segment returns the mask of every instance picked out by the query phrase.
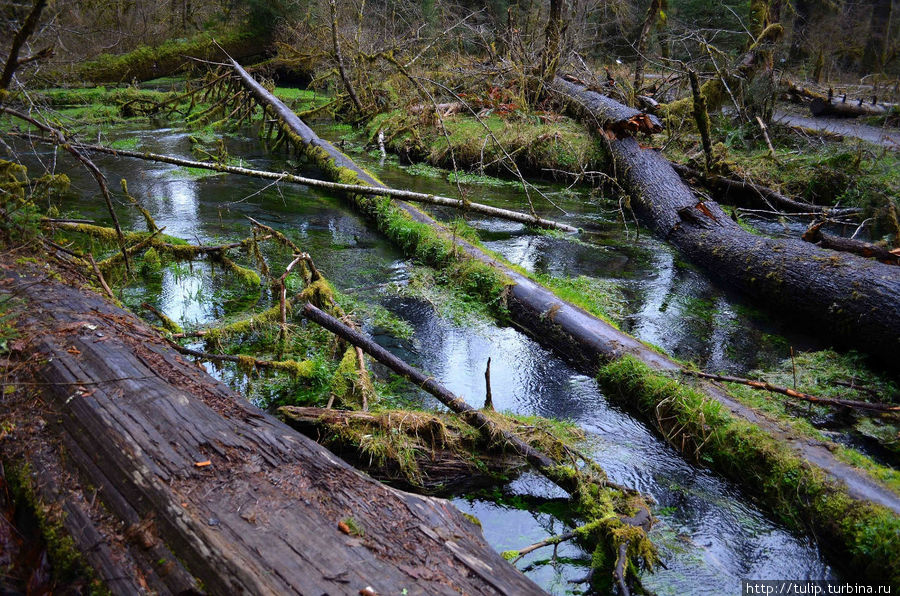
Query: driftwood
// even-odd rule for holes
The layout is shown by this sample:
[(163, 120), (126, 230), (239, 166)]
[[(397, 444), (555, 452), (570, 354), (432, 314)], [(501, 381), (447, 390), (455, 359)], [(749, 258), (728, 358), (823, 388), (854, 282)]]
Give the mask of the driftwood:
[(837, 217), (859, 213), (862, 209), (856, 208), (836, 208), (819, 206), (793, 199), (772, 188), (744, 180), (731, 178), (715, 174), (705, 174), (699, 170), (684, 165), (672, 163), (672, 167), (684, 179), (692, 179), (700, 182), (730, 204), (741, 206), (756, 205), (761, 204), (770, 207), (777, 207), (788, 212), (805, 213), (816, 212), (827, 213), (832, 216)]
[[(99, 298), (46, 278), (37, 285), (32, 274), (5, 285), (31, 304), (16, 322), (28, 344), (22, 354), (43, 354), (35, 359), (34, 382), (43, 392), (47, 425), (40, 427), (44, 441), (58, 440), (66, 462), (78, 470), (87, 486), (97, 487), (83, 498), (105, 502), (108, 515), (135, 529), (134, 545), (95, 533), (96, 544), (83, 549), (95, 558), (107, 548), (133, 550), (139, 572), (158, 593), (353, 593), (370, 586), (379, 593), (444, 594), (539, 594), (540, 589), (506, 563), (482, 538), (479, 529), (444, 501), (399, 492), (360, 474), (322, 447), (253, 406), (196, 365), (186, 361), (137, 318)], [(131, 581), (136, 571), (123, 572), (114, 553), (95, 566), (114, 594), (138, 593)], [(358, 536), (347, 536), (340, 528), (349, 518), (360, 531)], [(80, 539), (82, 517), (65, 521)], [(33, 468), (40, 476), (47, 468)], [(66, 487), (77, 491), (77, 482)]]
[[(642, 149), (635, 138), (610, 141), (609, 151), (621, 184), (631, 195), (636, 211), (659, 235), (672, 243), (695, 262), (728, 285), (760, 300), (784, 313), (791, 313), (834, 341), (857, 347), (886, 362), (891, 362), (900, 347), (900, 277), (891, 266), (843, 253), (826, 250), (800, 240), (767, 238), (744, 231), (716, 202), (699, 200), (681, 180), (668, 161), (656, 151)], [(576, 100), (591, 99), (595, 92), (581, 91)]]
[(682, 369), (681, 373), (689, 375), (716, 381), (742, 384), (757, 389), (785, 395), (800, 400), (822, 405), (843, 407), (881, 412), (887, 412), (896, 413), (900, 412), (900, 405), (840, 399), (824, 398), (798, 391), (790, 388), (774, 385), (765, 381), (759, 381), (730, 376), (719, 375), (686, 369)]
[(845, 94), (842, 99), (834, 98), (830, 99), (817, 97), (812, 99), (809, 105), (811, 114), (816, 117), (828, 116), (850, 118), (864, 116), (875, 116), (884, 114), (888, 109), (876, 103), (867, 102), (861, 99), (857, 101), (850, 100), (848, 101)]
[(802, 235), (803, 240), (831, 250), (853, 253), (865, 258), (872, 258), (889, 265), (900, 266), (900, 251), (892, 251), (878, 245), (849, 238), (845, 238), (825, 233), (820, 229), (825, 222), (814, 222)]

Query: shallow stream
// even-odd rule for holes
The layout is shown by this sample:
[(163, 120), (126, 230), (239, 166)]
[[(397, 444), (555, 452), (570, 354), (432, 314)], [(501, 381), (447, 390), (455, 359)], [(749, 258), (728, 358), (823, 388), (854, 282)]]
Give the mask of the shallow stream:
[[(735, 485), (685, 461), (644, 424), (607, 401), (596, 382), (515, 329), (478, 316), (448, 317), (432, 304), (399, 291), (410, 278), (415, 266), (346, 206), (340, 198), (306, 187), (273, 185), (262, 181), (223, 175), (201, 176), (169, 165), (97, 156), (97, 163), (112, 182), (127, 177), (131, 194), (139, 198), (166, 233), (203, 244), (239, 240), (249, 235), (247, 215), (284, 232), (307, 251), (337, 288), (359, 300), (382, 304), (414, 328), (412, 339), (396, 340), (369, 326), (380, 342), (475, 404), (484, 399), (484, 363), (491, 356), (493, 399), (497, 409), (573, 420), (588, 433), (585, 447), (614, 481), (645, 491), (656, 499), (655, 514), (660, 518), (651, 535), (661, 549), (666, 568), (646, 577), (647, 586), (660, 594), (738, 594), (741, 578), (827, 579), (836, 575), (812, 543), (791, 533), (759, 511)], [(616, 317), (627, 331), (707, 369), (741, 373), (786, 357), (789, 345), (799, 349), (822, 347), (776, 324), (720, 289), (646, 232), (625, 232), (616, 220), (615, 202), (580, 189), (544, 183), (538, 185), (566, 214), (535, 197), (538, 212), (590, 229), (576, 240), (527, 230), (521, 225), (470, 217), (486, 246), (529, 271), (559, 277), (584, 276), (617, 289), (624, 298)], [(222, 273), (199, 260), (191, 266), (166, 267), (154, 280), (126, 289), (125, 301), (132, 306), (146, 300), (186, 327), (205, 325), (270, 298), (250, 295)], [(486, 538), (497, 550), (518, 549), (565, 530), (552, 512), (561, 493), (541, 477), (526, 473), (496, 494), (454, 498), (457, 507), (480, 518)], [(517, 565), (551, 593), (564, 594), (580, 588), (568, 582), (586, 575), (590, 556), (571, 543), (534, 552)], [(395, 163), (358, 150), (352, 155), (390, 185), (450, 195), (456, 190), (442, 171), (416, 175)], [(133, 139), (139, 149), (192, 158), (188, 134), (166, 128), (123, 131), (111, 139)], [(255, 136), (228, 138), (228, 151), (253, 167), (279, 171), (296, 167), (284, 157), (269, 157)], [(80, 196), (59, 207), (106, 222), (102, 201), (97, 200), (94, 183), (84, 170), (70, 168), (73, 187)], [(465, 186), (472, 200), (522, 209), (525, 198), (516, 186), (481, 182)], [(143, 229), (143, 221), (134, 210), (119, 207), (123, 226)], [(320, 130), (323, 135), (338, 141), (345, 130)], [(69, 169), (68, 156), (59, 155), (59, 167)], [(52, 160), (51, 150), (41, 148), (41, 160)], [(439, 218), (456, 217), (455, 213), (438, 211)]]

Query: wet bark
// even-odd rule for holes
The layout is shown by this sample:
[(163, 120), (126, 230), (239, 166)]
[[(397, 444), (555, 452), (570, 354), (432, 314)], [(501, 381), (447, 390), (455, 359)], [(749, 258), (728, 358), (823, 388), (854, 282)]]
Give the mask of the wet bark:
[[(41, 354), (33, 373), (49, 410), (43, 417), (64, 447), (65, 458), (98, 493), (111, 515), (133, 529), (140, 553), (164, 544), (172, 552), (163, 555), (167, 570), (155, 569), (156, 557), (137, 566), (148, 577), (160, 577), (159, 593), (180, 593), (200, 589), (197, 579), (212, 593), (356, 593), (370, 585), (379, 593), (540, 593), (539, 589), (492, 551), (473, 524), (444, 501), (398, 492), (360, 474), (320, 446), (251, 405), (196, 365), (186, 361), (137, 318), (97, 297), (47, 279), (15, 277), (11, 288), (32, 305), (17, 322), (20, 333), (31, 342), (22, 354)], [(364, 531), (362, 536), (347, 536), (338, 524), (349, 517)], [(118, 581), (102, 568), (98, 569), (110, 585)], [(115, 593), (136, 593), (126, 585)], [(121, 567), (112, 560), (108, 566), (114, 573)], [(101, 544), (116, 542), (113, 537), (100, 539)]]
[[(630, 354), (655, 370), (672, 372), (682, 369), (680, 364), (584, 310), (558, 297), (550, 290), (518, 272), (462, 239), (449, 233), (431, 217), (409, 204), (396, 200), (397, 207), (405, 211), (412, 220), (426, 224), (453, 241), (465, 255), (495, 267), (510, 279), (506, 300), (511, 323), (541, 343), (567, 358), (583, 371), (593, 375), (601, 364)], [(881, 504), (895, 512), (900, 512), (900, 500), (893, 492), (876, 482), (864, 472), (838, 460), (825, 445), (792, 440), (795, 434), (739, 402), (715, 385), (703, 383), (700, 388), (709, 398), (718, 402), (738, 417), (758, 426), (794, 449), (801, 456), (844, 485), (848, 496), (861, 502), (870, 501)], [(282, 120), (282, 126), (291, 129), (308, 147), (305, 152), (320, 168), (337, 175), (336, 166), (345, 166), (358, 173), (359, 179), (367, 184), (379, 184), (329, 143), (319, 138), (281, 102), (268, 93), (235, 63), (235, 68), (245, 85), (254, 88), (260, 100)], [(839, 535), (829, 535), (829, 539), (834, 538), (833, 547), (838, 549), (846, 547)], [(683, 184), (668, 177), (664, 182), (683, 190)], [(674, 174), (668, 164), (660, 157), (668, 171)], [(756, 488), (750, 480), (747, 488)], [(663, 185), (656, 192), (666, 192)], [(609, 120), (602, 113), (599, 118)]]
[[(659, 235), (672, 243), (695, 262), (726, 284), (784, 313), (791, 313), (824, 336), (840, 344), (855, 346), (887, 364), (900, 347), (900, 276), (893, 267), (843, 253), (825, 250), (800, 240), (767, 238), (746, 232), (725, 213), (717, 203), (700, 201), (680, 179), (669, 162), (656, 151), (642, 149), (634, 137), (609, 142), (608, 150), (620, 182), (631, 195), (636, 211)], [(594, 92), (584, 90), (577, 98), (579, 102), (593, 99)]]

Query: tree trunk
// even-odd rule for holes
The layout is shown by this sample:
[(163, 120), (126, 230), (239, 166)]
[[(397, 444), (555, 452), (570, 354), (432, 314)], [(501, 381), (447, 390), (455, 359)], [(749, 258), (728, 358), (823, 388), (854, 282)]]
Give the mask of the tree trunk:
[[(484, 541), (479, 530), (446, 502), (393, 490), (359, 473), (320, 446), (255, 407), (194, 364), (186, 361), (137, 318), (97, 297), (53, 281), (36, 269), (5, 284), (31, 305), (17, 321), (19, 333), (33, 342), (20, 350), (23, 357), (35, 354), (35, 380), (43, 391), (46, 421), (40, 444), (60, 440), (65, 462), (78, 470), (92, 491), (85, 490), (84, 504), (99, 496), (113, 517), (138, 534), (131, 545), (110, 537), (99, 537), (97, 547), (134, 551), (140, 573), (162, 594), (205, 590), (220, 594), (357, 593), (370, 585), (377, 593), (454, 594), (460, 593), (539, 594), (539, 588), (509, 565)], [(349, 537), (339, 525), (349, 519), (362, 531)], [(122, 579), (99, 567), (108, 586), (120, 585)], [(115, 593), (135, 593), (132, 586), (124, 586)]]
[(661, 8), (661, 0), (651, 0), (645, 16), (636, 46), (636, 58), (634, 84), (633, 86), (635, 94), (639, 94), (643, 85), (644, 68), (645, 60), (644, 54), (647, 48), (651, 29), (658, 19)]
[[(699, 200), (680, 179), (667, 160), (654, 150), (642, 150), (634, 137), (611, 141), (608, 147), (621, 184), (629, 191), (637, 211), (656, 232), (729, 286), (738, 289), (784, 313), (791, 313), (826, 337), (844, 345), (852, 345), (888, 364), (900, 348), (900, 277), (892, 267), (850, 255), (824, 250), (799, 240), (766, 238), (744, 231), (715, 202)], [(576, 98), (577, 103), (601, 106), (608, 102), (595, 101), (596, 92), (584, 90)]]
[[(395, 201), (396, 208), (403, 210), (411, 220), (429, 225), (457, 246), (462, 256), (490, 264), (509, 278), (511, 284), (506, 292), (506, 303), (511, 323), (541, 343), (568, 358), (583, 371), (595, 375), (600, 364), (631, 355), (654, 370), (674, 372), (681, 369), (680, 364), (598, 318), (560, 298), (551, 291), (446, 230), (431, 217), (405, 202)], [(281, 121), (281, 126), (289, 130), (302, 144), (298, 146), (311, 161), (333, 176), (346, 178), (348, 169), (355, 172), (359, 181), (368, 184), (380, 184), (327, 141), (322, 140), (281, 102), (263, 88), (235, 62), (234, 67), (243, 82)], [(838, 460), (825, 445), (793, 440), (790, 448), (836, 482), (845, 497), (861, 504), (875, 502), (900, 514), (900, 500), (895, 493), (873, 481), (867, 473)], [(792, 435), (777, 424), (737, 401), (720, 388), (710, 384), (702, 384), (699, 388), (708, 398), (721, 404), (736, 416), (783, 440)], [(796, 515), (798, 507), (815, 519), (814, 504), (790, 503), (787, 510), (776, 504), (773, 509), (783, 515)], [(844, 534), (828, 532), (829, 546), (843, 552), (853, 548)], [(653, 190), (654, 194), (667, 192), (667, 185), (673, 186), (680, 195), (685, 191), (680, 181), (666, 177)], [(750, 490), (758, 490), (758, 485), (752, 477), (736, 476)], [(607, 114), (599, 113), (590, 122), (617, 120)], [(620, 142), (640, 152), (633, 138)], [(666, 161), (659, 157), (668, 172), (674, 174)], [(364, 205), (358, 205), (366, 215), (373, 216)], [(600, 98), (601, 103), (610, 103), (609, 98)]]
[(19, 29), (13, 37), (9, 53), (2, 74), (0, 74), (0, 90), (4, 90), (8, 88), (12, 80), (13, 75), (20, 64), (18, 56), (21, 49), (24, 44), (34, 31), (37, 25), (43, 10), (47, 4), (47, 0), (36, 0), (34, 4)]
[(872, 12), (870, 21), (868, 38), (861, 64), (861, 74), (876, 73), (881, 72), (884, 66), (884, 60), (889, 39), (892, 11), (892, 0), (873, 0)]
[(833, 98), (829, 100), (826, 98), (814, 98), (810, 103), (810, 110), (813, 116), (818, 117), (827, 116), (849, 118), (864, 116), (871, 116), (884, 114), (887, 111), (885, 107), (876, 103), (868, 102), (861, 100), (847, 100), (845, 96), (843, 99)]
[(545, 30), (545, 43), (541, 57), (541, 76), (546, 86), (551, 84), (554, 78), (561, 59), (561, 48), (562, 34), (565, 28), (562, 14), (564, 0), (550, 0), (549, 16)]

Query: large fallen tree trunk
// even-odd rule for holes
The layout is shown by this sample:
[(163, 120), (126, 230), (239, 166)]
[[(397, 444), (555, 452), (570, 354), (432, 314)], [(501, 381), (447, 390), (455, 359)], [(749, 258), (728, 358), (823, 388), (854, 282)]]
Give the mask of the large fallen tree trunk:
[(809, 105), (811, 114), (817, 117), (827, 116), (849, 118), (865, 116), (875, 116), (884, 114), (888, 110), (884, 106), (874, 103), (866, 102), (861, 99), (857, 101), (847, 101), (846, 94), (842, 99), (834, 98), (813, 98)]
[[(432, 218), (408, 203), (395, 200), (393, 208), (410, 220), (427, 226), (459, 248), (460, 256), (486, 263), (506, 276), (510, 282), (504, 298), (511, 322), (546, 346), (553, 348), (593, 375), (603, 363), (627, 360), (631, 356), (657, 371), (678, 371), (681, 365), (602, 320), (560, 298), (548, 289), (446, 230)], [(804, 519), (816, 524), (816, 535), (825, 539), (828, 547), (842, 555), (861, 552), (857, 543), (864, 534), (846, 530), (866, 521), (848, 523), (847, 528), (830, 525), (824, 498), (836, 493), (844, 504), (842, 513), (862, 512), (860, 519), (879, 519), (883, 515), (900, 514), (900, 497), (863, 471), (838, 460), (827, 446), (804, 440), (787, 442), (793, 435), (778, 424), (737, 401), (716, 385), (701, 383), (705, 399), (714, 400), (753, 428), (789, 445), (790, 451), (828, 479), (830, 490), (803, 501), (789, 502), (777, 491), (764, 499), (773, 511), (787, 519), (794, 519), (798, 511)], [(237, 64), (233, 63), (236, 73), (283, 129), (288, 130), (299, 151), (333, 178), (346, 182), (380, 185), (377, 181), (329, 143), (321, 139), (281, 102), (259, 84)], [(713, 465), (755, 493), (759, 492), (758, 476), (734, 469), (727, 455), (714, 455)], [(384, 213), (390, 208), (371, 201), (351, 197), (358, 208), (391, 235), (384, 222)], [(871, 557), (866, 559), (871, 578), (891, 573), (892, 562)], [(778, 463), (760, 454), (752, 462), (761, 474), (781, 474)], [(745, 445), (735, 443), (724, 449), (726, 453), (744, 453)], [(640, 398), (621, 385), (631, 406), (636, 406)], [(685, 444), (672, 443), (685, 452)]]
[[(799, 240), (766, 238), (749, 233), (732, 220), (716, 202), (699, 200), (681, 180), (668, 161), (656, 151), (642, 149), (635, 138), (612, 140), (607, 146), (611, 161), (619, 175), (620, 184), (632, 195), (632, 204), (645, 221), (662, 237), (670, 241), (694, 261), (733, 288), (739, 289), (759, 301), (777, 308), (783, 313), (792, 313), (824, 336), (840, 344), (854, 346), (887, 363), (892, 361), (900, 346), (900, 277), (897, 270), (883, 264), (843, 253), (826, 250)], [(595, 92), (582, 90), (575, 100), (585, 103), (593, 98)]]
[[(507, 564), (482, 538), (479, 529), (445, 501), (403, 493), (360, 474), (320, 446), (250, 404), (196, 365), (186, 361), (137, 318), (95, 296), (54, 281), (35, 268), (28, 276), (8, 278), (3, 288), (28, 302), (16, 324), (23, 341), (18, 353), (34, 363), (33, 387), (42, 390), (47, 424), (38, 427), (41, 445), (60, 442), (65, 462), (75, 467), (108, 508), (108, 512), (127, 527), (126, 540), (101, 536), (96, 546), (136, 551), (147, 562), (136, 567), (158, 593), (198, 593), (204, 589), (217, 594), (360, 593), (368, 586), (377, 593), (446, 594), (471, 593), (538, 594), (539, 588)], [(138, 593), (133, 584), (109, 575), (122, 570), (115, 560), (97, 570), (114, 593)], [(37, 484), (46, 470), (31, 461)], [(26, 422), (36, 413), (21, 412)], [(91, 492), (82, 498), (93, 506)]]

